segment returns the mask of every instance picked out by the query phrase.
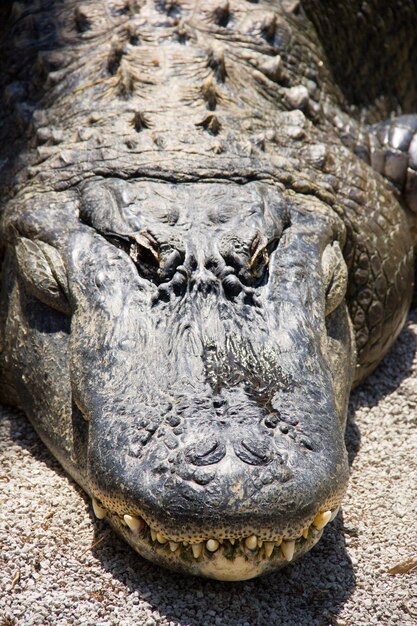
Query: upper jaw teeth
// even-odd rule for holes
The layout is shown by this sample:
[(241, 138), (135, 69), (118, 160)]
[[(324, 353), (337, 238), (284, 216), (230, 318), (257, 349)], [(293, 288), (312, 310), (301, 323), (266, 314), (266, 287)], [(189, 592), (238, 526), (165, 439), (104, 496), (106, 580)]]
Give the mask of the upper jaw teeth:
[(286, 541), (282, 542), (281, 546), (281, 550), (284, 556), (287, 561), (291, 561), (294, 555), (295, 549), (295, 542), (296, 541), (292, 540), (290, 541)]
[(318, 513), (315, 517), (313, 521), (313, 525), (319, 530), (323, 529), (326, 524), (330, 521), (332, 513), (330, 510), (324, 512)]
[[(209, 554), (214, 554), (220, 549), (249, 550), (249, 554), (257, 554), (262, 557), (270, 558), (275, 550), (279, 548), (281, 556), (288, 562), (292, 560), (296, 551), (297, 542), (306, 540), (311, 532), (323, 529), (327, 523), (336, 517), (340, 507), (334, 508), (336, 509), (319, 512), (314, 518), (311, 524), (305, 527), (296, 539), (286, 537), (271, 541), (263, 541), (254, 534), (242, 539), (238, 538), (229, 538), (225, 540), (221, 538), (212, 538), (196, 543), (184, 540), (182, 542), (171, 539), (161, 532), (149, 526), (142, 517), (126, 514), (121, 517), (122, 523), (129, 528), (132, 533), (142, 534), (143, 539), (148, 531), (155, 548), (158, 544), (162, 548), (166, 544), (172, 553), (178, 551), (182, 544), (187, 550), (190, 546), (193, 557), (197, 559), (204, 555), (204, 550)], [(103, 519), (108, 515), (108, 511), (93, 497), (92, 504), (95, 515), (99, 519)]]

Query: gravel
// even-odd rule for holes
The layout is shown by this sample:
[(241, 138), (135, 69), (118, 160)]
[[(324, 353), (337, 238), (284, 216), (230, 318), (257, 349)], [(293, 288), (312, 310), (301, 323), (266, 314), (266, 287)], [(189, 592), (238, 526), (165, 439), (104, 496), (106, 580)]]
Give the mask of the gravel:
[(0, 414), (0, 626), (18, 625), (153, 626), (371, 626), (417, 626), (417, 571), (394, 575), (387, 573), (391, 567), (417, 555), (417, 428), (417, 314), (416, 310), (411, 313), (406, 327), (390, 354), (374, 374), (352, 396), (347, 438), (352, 470), (349, 490), (338, 518), (326, 530), (320, 543), (300, 561), (269, 577), (238, 583), (223, 583), (182, 576), (165, 571), (143, 560), (109, 530), (106, 525), (93, 519), (89, 502), (82, 492), (64, 473), (43, 446), (20, 413), (4, 408)]

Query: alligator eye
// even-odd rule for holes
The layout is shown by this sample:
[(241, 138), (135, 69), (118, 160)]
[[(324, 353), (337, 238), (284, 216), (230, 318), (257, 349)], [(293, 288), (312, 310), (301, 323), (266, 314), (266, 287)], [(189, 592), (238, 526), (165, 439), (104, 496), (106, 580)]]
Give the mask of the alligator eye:
[(181, 265), (184, 259), (184, 255), (178, 250), (171, 245), (166, 243), (160, 244), (150, 232), (146, 231), (142, 231), (137, 233), (121, 234), (110, 232), (106, 232), (106, 238), (114, 245), (128, 254), (142, 274), (146, 277), (154, 279), (159, 283), (170, 279), (175, 274), (177, 267)]
[(326, 298), (325, 311), (326, 316), (333, 312), (342, 301), (346, 294), (348, 273), (346, 264), (338, 242), (336, 241), (327, 246), (323, 253), (322, 260), (323, 282), (324, 280)]
[(235, 236), (229, 238), (223, 245), (223, 256), (227, 264), (235, 270), (237, 277), (245, 284), (250, 285), (260, 282), (264, 276), (268, 266), (270, 255), (277, 245), (278, 238), (270, 240), (263, 235), (258, 230), (249, 242)]
[(277, 245), (277, 239), (269, 241), (269, 240), (265, 238), (258, 232), (256, 236), (252, 242), (250, 251), (251, 255), (249, 262), (249, 270), (254, 279), (261, 279), (265, 272), (269, 262), (270, 255)]
[(130, 246), (129, 255), (135, 263), (143, 272), (147, 276), (155, 276), (158, 272), (160, 265), (160, 252), (158, 242), (149, 232), (145, 231), (143, 232), (129, 234)]

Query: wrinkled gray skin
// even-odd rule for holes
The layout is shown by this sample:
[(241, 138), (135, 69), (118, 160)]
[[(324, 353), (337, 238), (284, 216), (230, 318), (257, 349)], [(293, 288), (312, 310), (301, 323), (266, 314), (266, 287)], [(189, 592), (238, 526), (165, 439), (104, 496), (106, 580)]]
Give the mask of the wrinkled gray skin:
[[(413, 245), (417, 204), (417, 137), (414, 27), (417, 11), (411, 1), (393, 14), (388, 3), (296, 1), (268, 2), (121, 2), (37, 1), (2, 9), (3, 100), (2, 105), (2, 281), (0, 331), (0, 400), (22, 407), (53, 454), (100, 506), (99, 511), (144, 557), (179, 571), (225, 579), (248, 578), (274, 570), (291, 559), (281, 542), (299, 556), (317, 542), (322, 532), (316, 516), (337, 510), (346, 488), (348, 468), (343, 438), (349, 390), (375, 368), (398, 334), (410, 304), (413, 287)], [(203, 551), (195, 557), (190, 545), (199, 543)], [(138, 520), (133, 530), (123, 515)], [(217, 540), (213, 551), (205, 541)]]

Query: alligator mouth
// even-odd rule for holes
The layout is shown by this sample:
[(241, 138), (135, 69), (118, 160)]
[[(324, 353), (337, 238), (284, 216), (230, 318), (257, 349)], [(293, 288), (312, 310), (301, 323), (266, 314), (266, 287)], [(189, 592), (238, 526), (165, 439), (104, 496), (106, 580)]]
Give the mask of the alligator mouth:
[(194, 539), (175, 540), (150, 525), (141, 517), (128, 514), (121, 515), (110, 511), (93, 498), (92, 503), (95, 516), (99, 519), (106, 518), (119, 534), (140, 554), (146, 558), (171, 569), (185, 573), (204, 576), (222, 580), (246, 580), (286, 565), (312, 548), (319, 540), (325, 526), (337, 516), (340, 506), (324, 511), (319, 511), (305, 526), (298, 536), (282, 536), (266, 541), (254, 534), (244, 537), (211, 537)]

